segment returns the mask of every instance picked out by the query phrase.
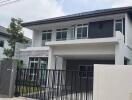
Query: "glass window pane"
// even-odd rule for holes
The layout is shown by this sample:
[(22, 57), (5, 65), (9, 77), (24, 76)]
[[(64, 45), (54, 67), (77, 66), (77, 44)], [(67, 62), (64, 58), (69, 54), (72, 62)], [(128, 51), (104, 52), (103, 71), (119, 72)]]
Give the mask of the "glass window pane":
[(30, 61), (34, 61), (34, 58), (30, 58)]
[(86, 66), (80, 66), (80, 72), (79, 73), (80, 77), (87, 77)]
[(30, 68), (34, 68), (34, 63), (31, 63)]
[(87, 27), (83, 27), (83, 30), (82, 37), (87, 37)]
[(37, 69), (38, 67), (38, 63), (34, 63), (34, 68)]
[(66, 40), (67, 36), (67, 32), (62, 32), (62, 40)]
[(47, 41), (51, 41), (51, 33), (47, 33)]
[(77, 33), (77, 39), (81, 39), (82, 35), (81, 37), (81, 33)]
[(77, 28), (77, 33), (82, 33), (82, 28)]
[(57, 34), (56, 39), (59, 40), (61, 39), (61, 32), (57, 32), (56, 36)]
[(0, 41), (0, 47), (4, 47), (4, 41)]
[(46, 40), (46, 33), (43, 33), (42, 36), (42, 40)]
[(122, 32), (122, 23), (116, 23), (116, 31), (118, 31)]
[(86, 71), (86, 66), (80, 66), (80, 71)]
[(38, 62), (38, 58), (34, 58), (36, 62), (37, 60)]

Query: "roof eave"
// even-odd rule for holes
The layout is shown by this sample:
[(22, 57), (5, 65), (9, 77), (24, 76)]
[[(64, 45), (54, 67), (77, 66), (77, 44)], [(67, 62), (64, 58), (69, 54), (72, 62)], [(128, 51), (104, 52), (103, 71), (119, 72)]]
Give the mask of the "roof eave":
[(100, 13), (96, 12), (98, 13), (88, 14), (84, 15), (86, 14), (82, 15), (84, 14), (81, 15), (80, 13), (80, 15), (72, 16), (69, 17), (65, 16), (54, 18), (42, 20), (25, 23), (22, 23), (23, 28), (24, 27), (28, 27), (38, 25), (46, 24), (53, 23), (62, 22), (74, 20), (88, 18), (102, 16), (114, 14), (123, 13), (132, 12), (132, 8), (126, 8), (128, 9), (124, 9), (120, 10), (120, 9), (112, 11), (108, 11), (104, 12), (106, 11)]

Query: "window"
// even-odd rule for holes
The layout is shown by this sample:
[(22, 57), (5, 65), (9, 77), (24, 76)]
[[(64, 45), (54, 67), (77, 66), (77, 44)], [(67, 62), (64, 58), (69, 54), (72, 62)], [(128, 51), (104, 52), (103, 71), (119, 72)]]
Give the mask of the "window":
[(80, 65), (82, 66), (78, 66), (80, 67), (80, 71), (79, 74), (80, 78), (82, 78), (93, 77), (93, 66), (91, 65)]
[(42, 36), (42, 40), (47, 41), (51, 41), (51, 37), (52, 31), (50, 30), (48, 31), (43, 31)]
[(0, 47), (4, 47), (4, 41), (2, 40), (0, 40)]
[(67, 28), (65, 29), (57, 29), (56, 38), (57, 41), (66, 40), (67, 38)]
[(115, 23), (115, 31), (120, 31), (122, 34), (123, 30), (123, 20), (121, 18), (120, 20), (116, 20)]
[(88, 38), (100, 38), (113, 37), (113, 32), (114, 26), (113, 28), (114, 24), (114, 21), (112, 20), (106, 20), (104, 21), (99, 21), (93, 22), (89, 22), (89, 28), (88, 32), (89, 30), (88, 34)]
[(124, 65), (128, 65), (129, 63), (129, 58), (128, 60), (125, 56), (124, 59)]
[[(46, 68), (48, 60), (47, 58), (43, 57), (30, 57), (29, 60), (29, 68), (33, 69)], [(44, 66), (45, 66), (45, 67), (44, 68)]]
[(33, 81), (35, 77), (36, 77), (43, 80), (43, 79), (47, 78), (45, 76), (45, 70), (42, 70), (38, 72), (34, 69), (46, 69), (48, 64), (48, 58), (42, 57), (30, 57), (29, 60), (29, 68), (31, 68), (30, 73), (30, 79)]
[(77, 26), (77, 39), (81, 39), (89, 37), (88, 36), (88, 26), (87, 25), (83, 25), (81, 26)]

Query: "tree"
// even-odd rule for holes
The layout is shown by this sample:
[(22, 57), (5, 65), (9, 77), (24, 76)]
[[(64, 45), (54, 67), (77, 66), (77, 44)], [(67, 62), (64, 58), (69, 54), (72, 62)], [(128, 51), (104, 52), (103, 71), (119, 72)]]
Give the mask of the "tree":
[(5, 54), (7, 57), (12, 58), (13, 57), (15, 52), (15, 48), (16, 42), (23, 43), (27, 43), (28, 42), (24, 37), (21, 24), (22, 22), (22, 21), (19, 17), (18, 19), (14, 18), (11, 18), (11, 22), (8, 28), (7, 27), (7, 32), (11, 34), (9, 38), (8, 43), (11, 48), (10, 49), (6, 49), (5, 47), (3, 54)]

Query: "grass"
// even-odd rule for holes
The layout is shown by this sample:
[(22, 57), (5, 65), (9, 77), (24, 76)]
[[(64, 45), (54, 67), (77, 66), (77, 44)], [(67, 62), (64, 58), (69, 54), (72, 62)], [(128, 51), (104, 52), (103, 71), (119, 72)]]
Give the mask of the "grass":
[(17, 86), (17, 91), (21, 94), (25, 94), (37, 92), (44, 91), (45, 89), (41, 87), (37, 87), (33, 86), (35, 87), (31, 86), (33, 87), (25, 86), (19, 86), (18, 88)]

